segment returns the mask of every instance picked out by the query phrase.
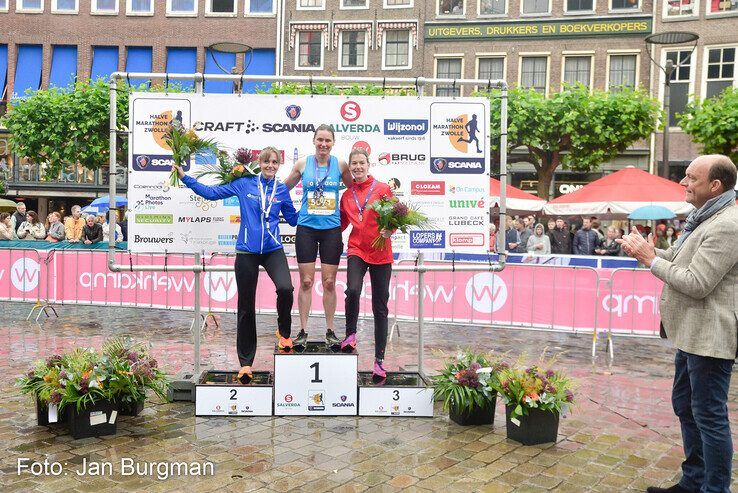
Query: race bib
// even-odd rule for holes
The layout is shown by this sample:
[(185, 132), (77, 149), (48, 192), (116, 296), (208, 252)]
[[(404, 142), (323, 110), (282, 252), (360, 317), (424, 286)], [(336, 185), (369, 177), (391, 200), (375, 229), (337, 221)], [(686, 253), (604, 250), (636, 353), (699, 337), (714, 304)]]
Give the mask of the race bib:
[(323, 192), (323, 196), (316, 198), (314, 191), (307, 191), (307, 201), (308, 205), (307, 210), (308, 214), (319, 215), (331, 215), (335, 213), (337, 201), (337, 192)]

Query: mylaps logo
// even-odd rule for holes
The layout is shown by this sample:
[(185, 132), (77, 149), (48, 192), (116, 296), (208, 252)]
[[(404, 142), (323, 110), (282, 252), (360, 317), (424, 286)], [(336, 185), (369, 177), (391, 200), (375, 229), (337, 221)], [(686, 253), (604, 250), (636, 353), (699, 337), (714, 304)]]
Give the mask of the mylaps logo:
[(463, 247), (467, 247), (484, 246), (484, 235), (481, 233), (451, 233), (449, 236), (449, 246)]
[(442, 181), (411, 181), (411, 195), (445, 195), (445, 183)]
[(340, 114), (343, 119), (348, 122), (352, 122), (357, 121), (361, 114), (361, 110), (360, 106), (357, 102), (353, 101), (347, 101), (341, 106), (340, 110)]
[(294, 121), (298, 119), (301, 113), (301, 107), (296, 105), (290, 105), (285, 108), (285, 112), (288, 118), (292, 121)]

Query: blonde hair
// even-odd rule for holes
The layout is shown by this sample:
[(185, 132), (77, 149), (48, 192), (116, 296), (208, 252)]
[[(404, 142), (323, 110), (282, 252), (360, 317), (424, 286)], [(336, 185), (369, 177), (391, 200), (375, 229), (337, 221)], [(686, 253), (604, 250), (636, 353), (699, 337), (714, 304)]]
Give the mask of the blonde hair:
[(266, 161), (270, 157), (272, 153), (276, 155), (277, 160), (279, 164), (282, 164), (281, 154), (275, 147), (271, 146), (266, 146), (268, 147), (264, 147), (258, 156), (258, 162), (260, 163)]

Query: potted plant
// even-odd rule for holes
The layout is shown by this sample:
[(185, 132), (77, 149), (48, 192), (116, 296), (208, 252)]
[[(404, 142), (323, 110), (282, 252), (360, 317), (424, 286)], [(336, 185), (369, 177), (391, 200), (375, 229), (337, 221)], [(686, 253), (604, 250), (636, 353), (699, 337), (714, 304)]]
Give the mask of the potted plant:
[(506, 423), (507, 437), (525, 445), (531, 445), (556, 441), (560, 414), (565, 413), (573, 402), (572, 381), (561, 372), (542, 368), (536, 365), (524, 368), (518, 364), (500, 371), (496, 385), (497, 390), (502, 397), (506, 407)]
[(43, 426), (65, 422), (65, 413), (58, 413), (63, 390), (61, 386), (62, 364), (62, 356), (54, 355), (44, 360), (39, 360), (27, 372), (24, 376), (17, 379), (17, 385), (23, 394), (29, 394), (34, 398), (37, 416), (37, 425)]
[(489, 424), (493, 423), (497, 392), (495, 383), (498, 371), (506, 365), (496, 361), (491, 355), (475, 352), (468, 349), (459, 352), (456, 358), (446, 363), (440, 373), (432, 378), (434, 386), (434, 399), (443, 401), (444, 410), (448, 410), (450, 419), (461, 425), (470, 425)]
[(136, 416), (143, 410), (146, 394), (146, 389), (150, 389), (163, 399), (168, 401), (167, 392), (169, 381), (166, 375), (158, 366), (157, 360), (150, 355), (148, 349), (144, 344), (136, 343), (129, 337), (116, 337), (106, 342), (103, 347), (103, 363), (109, 367), (109, 389), (112, 399), (118, 404), (120, 415)]

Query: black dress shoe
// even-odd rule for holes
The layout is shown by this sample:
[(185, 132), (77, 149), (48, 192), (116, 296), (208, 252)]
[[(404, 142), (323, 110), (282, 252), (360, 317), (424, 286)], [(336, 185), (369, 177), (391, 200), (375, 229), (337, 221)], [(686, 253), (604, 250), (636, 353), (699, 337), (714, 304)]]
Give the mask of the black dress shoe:
[(647, 487), (647, 493), (697, 493), (690, 490), (686, 489), (682, 487), (678, 484), (676, 484), (668, 488), (664, 488), (653, 486)]

